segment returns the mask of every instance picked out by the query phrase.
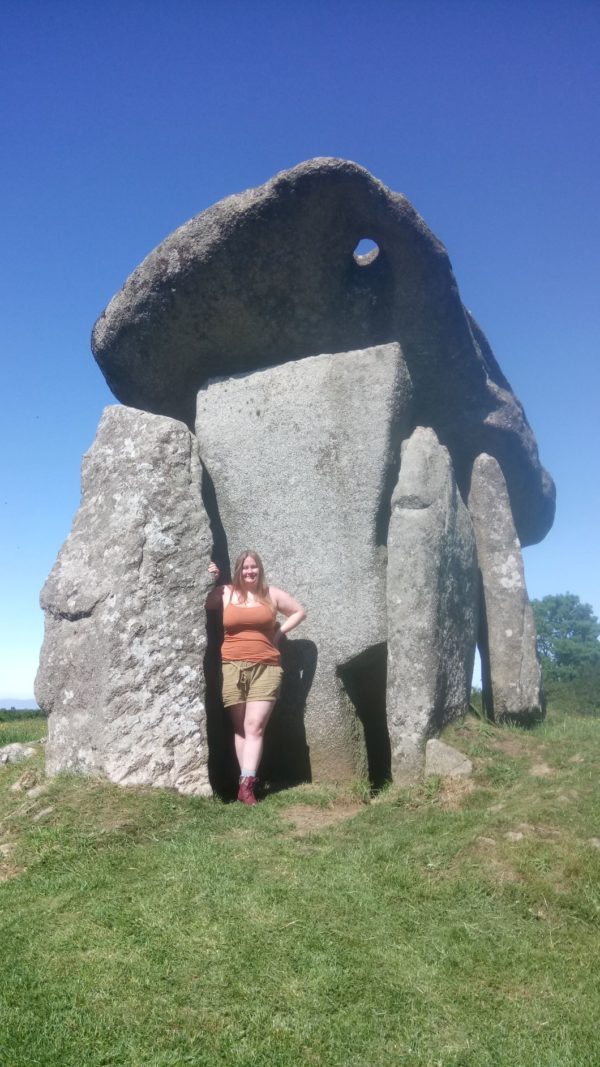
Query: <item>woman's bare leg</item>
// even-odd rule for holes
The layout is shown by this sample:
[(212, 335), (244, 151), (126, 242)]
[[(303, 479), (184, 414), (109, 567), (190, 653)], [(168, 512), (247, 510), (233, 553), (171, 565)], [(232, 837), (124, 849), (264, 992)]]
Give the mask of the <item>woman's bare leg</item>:
[(242, 761), (244, 752), (245, 737), (244, 726), (244, 720), (246, 709), (246, 703), (239, 703), (228, 707), (228, 711), (233, 725), (234, 733), (234, 743), (236, 756), (240, 769), (245, 766)]
[[(245, 706), (245, 714), (243, 718), (243, 743), (241, 747), (241, 754), (240, 767), (248, 774), (256, 775), (263, 752), (264, 740), (264, 732), (275, 704), (275, 700), (256, 700), (247, 702)], [(236, 704), (236, 708), (241, 706)]]

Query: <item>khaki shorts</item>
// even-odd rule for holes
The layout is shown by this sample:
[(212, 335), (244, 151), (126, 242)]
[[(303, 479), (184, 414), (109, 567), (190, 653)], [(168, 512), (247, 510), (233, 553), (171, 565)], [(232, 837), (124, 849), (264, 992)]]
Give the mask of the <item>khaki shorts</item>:
[(280, 666), (254, 662), (238, 661), (224, 661), (222, 665), (223, 687), (223, 703), (225, 707), (256, 700), (277, 700), (281, 691), (282, 677), (283, 672)]

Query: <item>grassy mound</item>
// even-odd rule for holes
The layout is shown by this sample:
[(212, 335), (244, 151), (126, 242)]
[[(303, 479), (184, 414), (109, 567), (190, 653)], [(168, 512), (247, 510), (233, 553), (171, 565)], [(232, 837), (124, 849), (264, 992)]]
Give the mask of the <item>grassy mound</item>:
[(600, 721), (572, 718), (551, 720), (529, 732), (469, 720), (448, 730), (444, 738), (474, 759), (475, 775), (465, 783), (433, 780), (409, 791), (390, 790), (371, 802), (359, 793), (304, 787), (269, 797), (255, 809), (63, 776), (46, 782), (40, 757), (0, 769), (0, 901), (3, 974), (0, 984), (0, 1062), (7, 1067), (169, 1067), (184, 1065), (371, 1067), (498, 1067), (591, 1067), (597, 1065), (600, 889)]

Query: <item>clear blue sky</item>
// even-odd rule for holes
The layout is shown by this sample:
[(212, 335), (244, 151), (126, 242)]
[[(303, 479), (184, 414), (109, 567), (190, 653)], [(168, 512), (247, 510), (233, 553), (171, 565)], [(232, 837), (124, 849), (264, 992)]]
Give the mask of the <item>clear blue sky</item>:
[(464, 301), (482, 325), (535, 430), (543, 461), (557, 481), (559, 512), (547, 540), (525, 552), (530, 595), (573, 591), (600, 613), (600, 583), (597, 556), (599, 516), (599, 376), (600, 5), (595, 2), (514, 2), (306, 0), (289, 8), (276, 2), (128, 2), (81, 3), (4, 0), (0, 43), (3, 251), (0, 270), (2, 397), (0, 696), (30, 696), (43, 631), (37, 596), (78, 508), (80, 457), (92, 442), (102, 408), (113, 400), (89, 352), (89, 333), (98, 314), (140, 260), (175, 227), (223, 196), (266, 181), (277, 171), (319, 154), (345, 157), (361, 163), (391, 187), (406, 194), (449, 251)]

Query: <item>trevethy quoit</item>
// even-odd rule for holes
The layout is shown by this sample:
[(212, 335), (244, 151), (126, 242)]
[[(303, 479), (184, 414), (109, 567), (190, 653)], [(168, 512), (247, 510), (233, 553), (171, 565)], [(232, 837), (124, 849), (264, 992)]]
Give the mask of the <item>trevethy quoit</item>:
[[(337, 781), (367, 774), (375, 784), (420, 774), (426, 741), (467, 708), (475, 650), (479, 644), (486, 705), (496, 719), (523, 721), (543, 713), (534, 626), (525, 585), (520, 547), (541, 541), (554, 521), (554, 485), (539, 461), (534, 435), (479, 326), (462, 304), (447, 252), (408, 202), (353, 162), (323, 158), (305, 162), (259, 187), (224, 199), (175, 231), (137, 268), (97, 321), (91, 342), (96, 360), (120, 405), (105, 409), (95, 442), (84, 458), (81, 507), (41, 595), (47, 621), (35, 696), (49, 717), (48, 768), (105, 775), (114, 782), (172, 787), (184, 793), (207, 794), (218, 777), (219, 717), (204, 604), (211, 556), (226, 570), (231, 552), (255, 544), (281, 587), (293, 589), (309, 613), (305, 625), (284, 644), (284, 689), (271, 726), (263, 773), (271, 779)], [(365, 237), (376, 244), (367, 256), (354, 251)]]

